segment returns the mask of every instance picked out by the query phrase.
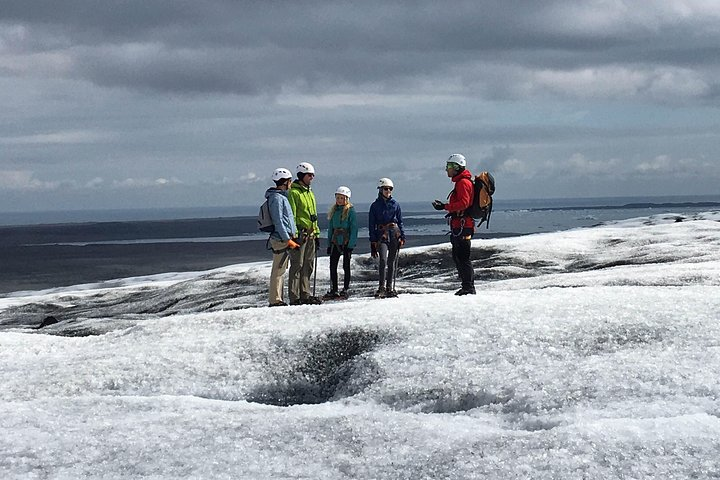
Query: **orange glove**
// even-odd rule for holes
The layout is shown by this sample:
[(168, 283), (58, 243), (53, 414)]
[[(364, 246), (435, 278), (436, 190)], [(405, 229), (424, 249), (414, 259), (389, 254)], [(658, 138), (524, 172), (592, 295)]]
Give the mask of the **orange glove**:
[(288, 248), (291, 249), (296, 249), (300, 247), (301, 246), (292, 239), (289, 239), (287, 245)]

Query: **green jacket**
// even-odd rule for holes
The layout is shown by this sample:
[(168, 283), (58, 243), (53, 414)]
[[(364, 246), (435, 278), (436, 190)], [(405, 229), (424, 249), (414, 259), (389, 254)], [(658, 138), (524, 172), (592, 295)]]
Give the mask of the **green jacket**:
[[(301, 230), (311, 230), (315, 236), (319, 237), (320, 231), (317, 219), (318, 218), (316, 200), (314, 194), (310, 188), (301, 183), (297, 179), (292, 183), (288, 193), (288, 199), (292, 209), (299, 234)], [(315, 220), (310, 219), (313, 215)]]

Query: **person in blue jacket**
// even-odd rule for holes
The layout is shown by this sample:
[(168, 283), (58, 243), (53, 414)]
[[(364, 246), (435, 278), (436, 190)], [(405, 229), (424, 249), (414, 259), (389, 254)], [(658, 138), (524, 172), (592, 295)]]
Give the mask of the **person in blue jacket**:
[(369, 213), (369, 233), (371, 245), (371, 256), (379, 259), (379, 287), (375, 295), (377, 298), (398, 297), (394, 287), (397, 267), (397, 257), (399, 249), (404, 245), (405, 241), (401, 208), (399, 204), (392, 196), (394, 185), (390, 178), (381, 178), (378, 182), (378, 198), (372, 203)]
[(277, 168), (271, 176), (276, 186), (270, 188), (264, 193), (268, 203), (268, 208), (274, 229), (270, 236), (269, 241), (273, 254), (273, 258), (269, 286), (269, 306), (288, 306), (283, 299), (283, 293), (284, 275), (288, 267), (289, 259), (288, 249), (295, 249), (300, 246), (294, 241), (297, 237), (297, 229), (291, 206), (287, 197), (287, 192), (292, 180), (292, 174), (286, 168)]
[[(330, 267), (331, 289), (324, 297), (325, 300), (340, 299), (346, 299), (349, 294), (349, 287), (351, 279), (350, 267), (352, 252), (357, 243), (358, 229), (355, 208), (350, 202), (351, 190), (345, 186), (339, 186), (335, 193), (335, 203), (331, 208), (328, 214), (328, 243), (327, 252), (330, 257)], [(343, 256), (343, 269), (344, 273), (343, 290), (338, 293), (338, 274), (337, 269), (340, 257)]]

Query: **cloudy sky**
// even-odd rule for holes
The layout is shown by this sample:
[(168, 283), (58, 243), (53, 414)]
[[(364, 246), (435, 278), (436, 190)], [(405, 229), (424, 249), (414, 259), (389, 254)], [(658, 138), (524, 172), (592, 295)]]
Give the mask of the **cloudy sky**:
[(489, 169), (496, 175), (501, 199), (719, 193), (720, 177), (720, 3), (716, 0), (548, 0), (428, 2), (367, 1), (93, 0), (2, 0), (0, 15), (0, 211), (101, 208), (214, 206), (258, 204), (276, 166), (294, 167), (303, 160), (314, 164), (318, 173), (315, 188), (321, 200), (329, 201), (339, 183), (351, 186), (355, 202), (371, 201), (378, 177), (392, 177), (398, 199), (425, 200), (446, 195), (450, 185), (442, 169), (449, 153), (462, 152), (468, 157), (470, 170)]

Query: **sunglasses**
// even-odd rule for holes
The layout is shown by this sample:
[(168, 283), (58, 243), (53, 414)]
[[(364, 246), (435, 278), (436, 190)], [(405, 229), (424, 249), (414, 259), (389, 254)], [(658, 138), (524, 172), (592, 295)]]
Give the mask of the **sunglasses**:
[(391, 191), (393, 190), (393, 187), (382, 187), (382, 190)]

